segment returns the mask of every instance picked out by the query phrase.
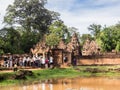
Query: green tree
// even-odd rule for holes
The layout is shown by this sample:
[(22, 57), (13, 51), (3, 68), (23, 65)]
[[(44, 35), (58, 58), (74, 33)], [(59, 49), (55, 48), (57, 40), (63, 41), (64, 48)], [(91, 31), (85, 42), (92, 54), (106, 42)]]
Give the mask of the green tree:
[(59, 37), (64, 39), (65, 35), (66, 32), (67, 34), (67, 28), (64, 24), (63, 21), (58, 21), (54, 22), (54, 23), (50, 25), (49, 30), (50, 33), (53, 33), (59, 36)]
[(5, 44), (4, 37), (6, 33), (7, 32), (1, 29), (0, 32), (0, 55), (5, 53), (4, 50)]
[(3, 36), (2, 34), (2, 38), (4, 42), (3, 48), (2, 46), (4, 52), (7, 53), (16, 53), (20, 51), (21, 50), (20, 43), (20, 37), (21, 37), (20, 33), (16, 30), (12, 28), (4, 28), (1, 30), (5, 32)]
[(59, 14), (55, 12), (51, 11), (50, 11), (43, 6), (47, 3), (47, 0), (15, 0), (13, 4), (14, 5), (9, 5), (8, 9), (7, 7), (7, 12), (5, 17), (4, 18), (4, 22), (8, 24), (13, 26), (17, 25), (17, 26), (19, 25), (25, 28), (25, 30), (27, 30), (29, 34), (32, 31), (34, 31), (38, 33), (42, 36), (44, 34), (48, 31), (48, 28), (52, 21), (56, 20), (57, 18), (58, 20), (58, 16)]
[(119, 49), (120, 35), (120, 25), (119, 27), (117, 23), (116, 25), (108, 27), (103, 29), (101, 33), (100, 32), (99, 40), (101, 40), (100, 42), (101, 44), (101, 48), (102, 46), (103, 51), (110, 51), (115, 50), (119, 51), (120, 47)]
[(0, 38), (0, 55), (3, 54), (4, 54), (4, 48), (3, 50), (4, 44), (5, 42), (3, 40), (1, 36)]
[(120, 23), (117, 23), (116, 25), (112, 27), (113, 31), (113, 41), (115, 48), (116, 51), (119, 52), (120, 52)]
[(53, 46), (58, 44), (61, 39), (65, 39), (63, 40), (67, 39), (68, 35), (67, 37), (68, 31), (68, 29), (67, 28), (62, 21), (58, 21), (54, 22), (54, 23), (50, 25), (49, 29), (49, 33), (46, 37), (46, 41), (48, 45)]
[(60, 37), (54, 33), (52, 33), (46, 36), (46, 41), (47, 45), (52, 47), (53, 45), (53, 47), (57, 45), (58, 45), (59, 41), (60, 41)]
[(100, 28), (102, 28), (101, 25), (93, 24), (89, 26), (88, 28), (89, 32), (90, 30), (92, 34), (95, 38), (99, 37), (99, 35), (102, 29)]
[(118, 42), (117, 43), (115, 50), (118, 52), (120, 52), (120, 41)]
[(101, 42), (102, 40), (101, 46), (104, 52), (105, 51), (111, 51), (112, 49), (111, 44), (112, 46), (112, 42), (111, 29), (110, 28), (106, 28), (101, 32), (100, 37)]
[[(49, 33), (49, 31), (48, 29), (52, 22), (58, 20), (59, 18), (59, 13), (54, 12), (49, 10), (44, 7), (47, 2), (47, 0), (15, 0), (13, 4), (8, 6), (6, 15), (5, 15), (4, 19), (4, 23), (7, 23), (5, 24), (11, 27), (14, 27), (14, 30), (8, 30), (10, 31), (4, 30), (3, 32), (6, 34), (5, 38), (6, 42), (4, 50), (6, 52), (11, 51), (13, 53), (23, 52), (28, 53), (31, 47), (39, 41), (45, 35), (43, 34)], [(19, 47), (21, 49), (18, 51)], [(6, 31), (8, 32), (6, 33), (5, 31)], [(18, 34), (19, 32), (19, 36)], [(16, 51), (13, 51), (14, 50)]]
[(33, 32), (34, 33), (29, 33), (25, 31), (23, 31), (21, 39), (21, 45), (22, 49), (25, 53), (29, 53), (31, 47), (32, 49), (33, 45), (35, 45), (39, 40), (40, 39), (37, 33)]

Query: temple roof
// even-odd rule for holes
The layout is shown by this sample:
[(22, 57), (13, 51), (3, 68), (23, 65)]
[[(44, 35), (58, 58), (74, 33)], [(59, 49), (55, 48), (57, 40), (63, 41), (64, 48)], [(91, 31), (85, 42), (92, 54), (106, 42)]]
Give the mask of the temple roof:
[(87, 39), (85, 42), (85, 44), (83, 46), (82, 55), (89, 55), (96, 54), (100, 48), (97, 43), (93, 40), (91, 41)]
[[(77, 34), (73, 34), (73, 35), (70, 42), (67, 44), (66, 45), (62, 39), (61, 40), (57, 46), (57, 49), (62, 49), (67, 52), (74, 52), (72, 51), (76, 52), (74, 51), (79, 52), (80, 51), (79, 46), (80, 48), (79, 42), (77, 36)], [(41, 53), (44, 51), (44, 52), (48, 52), (50, 48), (48, 46), (45, 41), (46, 40), (39, 42), (34, 46), (36, 47), (32, 48), (31, 49), (32, 54)], [(51, 49), (55, 49), (53, 46)]]

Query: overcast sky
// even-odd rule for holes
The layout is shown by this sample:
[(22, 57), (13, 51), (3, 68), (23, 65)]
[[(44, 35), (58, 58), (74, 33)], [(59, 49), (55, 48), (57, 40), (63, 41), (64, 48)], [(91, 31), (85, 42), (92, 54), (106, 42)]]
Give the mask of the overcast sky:
[[(60, 15), (61, 18), (68, 27), (75, 27), (79, 29), (80, 34), (86, 33), (90, 33), (87, 29), (89, 25), (94, 23), (96, 24), (100, 24), (104, 26), (104, 25), (108, 26), (113, 25), (119, 22), (120, 20), (120, 0), (48, 0), (48, 2), (46, 6), (49, 10), (55, 11), (60, 13), (61, 17)], [(0, 0), (0, 27), (1, 29), (4, 25), (2, 24), (3, 18), (4, 14), (5, 16), (5, 11), (8, 5), (12, 3), (13, 3), (14, 0)]]

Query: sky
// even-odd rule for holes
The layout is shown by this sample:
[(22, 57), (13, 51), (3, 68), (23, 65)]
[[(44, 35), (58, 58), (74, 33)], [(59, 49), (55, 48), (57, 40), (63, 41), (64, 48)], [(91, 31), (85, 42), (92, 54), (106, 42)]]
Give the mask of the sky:
[[(59, 12), (60, 14), (60, 18), (65, 22), (63, 23), (69, 27), (73, 27), (77, 28), (81, 35), (82, 34), (90, 33), (88, 29), (86, 28), (90, 27), (88, 26), (94, 23), (95, 24), (99, 24), (103, 26), (106, 25), (106, 26), (110, 26), (115, 24), (119, 22), (120, 20), (120, 0), (46, 0), (48, 1), (45, 7), (52, 11)], [(14, 0), (0, 0), (0, 28), (1, 28), (5, 25), (1, 23), (3, 22), (3, 16), (5, 15), (6, 9), (9, 4), (13, 3)]]

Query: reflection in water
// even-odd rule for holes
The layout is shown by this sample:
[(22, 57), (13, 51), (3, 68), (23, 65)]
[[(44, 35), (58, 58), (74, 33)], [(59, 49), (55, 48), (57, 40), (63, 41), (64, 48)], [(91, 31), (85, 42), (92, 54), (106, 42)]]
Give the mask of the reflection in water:
[(41, 81), (41, 83), (33, 84), (29, 85), (25, 85), (10, 87), (0, 87), (0, 90), (120, 90), (120, 79), (116, 79), (104, 78), (97, 78), (91, 77), (93, 78), (78, 78), (64, 79), (66, 78), (62, 79), (53, 79), (51, 80)]

